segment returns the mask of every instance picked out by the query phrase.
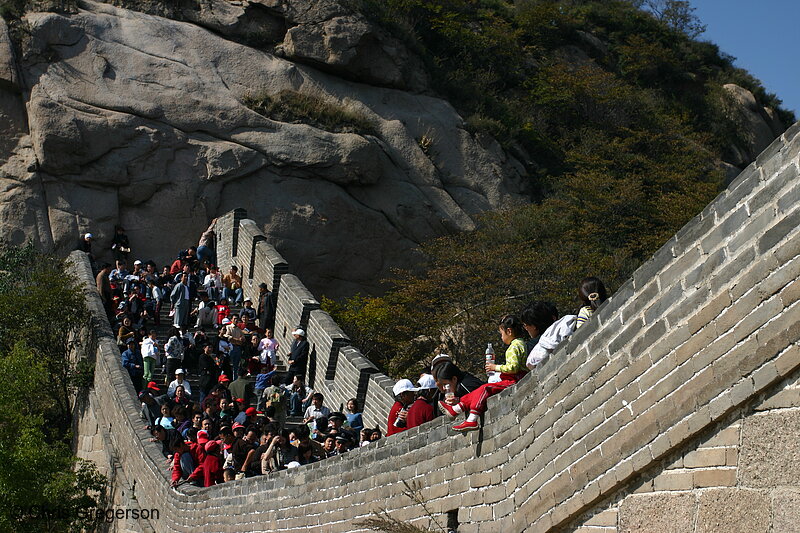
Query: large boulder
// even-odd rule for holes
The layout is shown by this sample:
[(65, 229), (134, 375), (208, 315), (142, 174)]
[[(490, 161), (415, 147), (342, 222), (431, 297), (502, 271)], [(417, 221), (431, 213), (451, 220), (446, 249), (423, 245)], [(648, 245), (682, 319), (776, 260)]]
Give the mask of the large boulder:
[[(32, 34), (20, 62), (26, 109), (26, 127), (0, 160), (0, 219), (5, 233), (19, 241), (30, 238), (63, 254), (72, 249), (81, 231), (95, 232), (98, 250), (107, 253), (114, 224), (122, 224), (128, 231), (136, 258), (170, 261), (176, 251), (194, 243), (210, 219), (236, 207), (245, 207), (313, 291), (337, 296), (355, 291), (378, 291), (393, 267), (413, 267), (418, 243), (445, 233), (473, 229), (477, 213), (522, 199), (525, 188), (522, 166), (492, 141), (476, 138), (464, 129), (461, 117), (442, 99), (359, 83), (228, 40), (199, 26), (92, 2), (81, 2), (78, 13), (70, 15), (35, 13), (26, 16)], [(316, 125), (269, 112), (254, 103), (288, 95), (301, 96), (314, 104), (311, 113), (357, 117), (366, 129)]]
[(733, 105), (731, 110), (732, 118), (737, 121), (743, 144), (729, 147), (728, 152), (728, 161), (741, 169), (752, 161), (777, 137), (782, 134), (785, 128), (773, 110), (759, 105), (754, 96), (750, 91), (735, 84), (725, 84), (723, 87), (729, 96)]
[(103, 0), (113, 5), (177, 20), (190, 21), (232, 40), (270, 52), (294, 61), (309, 64), (344, 77), (367, 83), (422, 92), (429, 86), (423, 62), (401, 41), (367, 18), (346, 0), (169, 0)]

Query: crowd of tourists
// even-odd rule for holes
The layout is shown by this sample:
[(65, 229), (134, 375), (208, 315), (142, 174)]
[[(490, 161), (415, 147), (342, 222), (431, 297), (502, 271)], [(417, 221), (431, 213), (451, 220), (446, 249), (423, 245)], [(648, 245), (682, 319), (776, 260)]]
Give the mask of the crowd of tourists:
[[(304, 375), (310, 349), (303, 330), (298, 326), (292, 333), (294, 340), (288, 350), (288, 370), (282, 373), (276, 370), (278, 342), (273, 335), (276, 301), (271, 291), (262, 282), (256, 303), (243, 295), (242, 280), (235, 265), (223, 275), (215, 264), (213, 222), (198, 244), (181, 251), (170, 265), (159, 269), (155, 262), (135, 259), (128, 270), (130, 247), (123, 228), (118, 227), (112, 246), (114, 264), (97, 265), (96, 286), (118, 340), (123, 368), (127, 370), (141, 403), (141, 417), (155, 442), (159, 442), (172, 471), (173, 485), (186, 482), (204, 486), (286, 469), (318, 461), (376, 441), (383, 436), (378, 428), (364, 428), (360, 407), (355, 397), (336, 410), (326, 405), (324, 396), (305, 384)], [(162, 307), (169, 306), (170, 324), (164, 342), (160, 342), (156, 328), (160, 328)], [(91, 233), (82, 237), (79, 247), (91, 254)], [(194, 388), (188, 378), (192, 374), (197, 378)], [(159, 383), (154, 376), (164, 374)]]
[[(357, 400), (353, 398), (335, 411), (325, 404), (325, 398), (303, 382), (310, 347), (300, 326), (291, 331), (294, 339), (288, 350), (288, 371), (279, 373), (276, 366), (279, 345), (273, 334), (276, 306), (274, 295), (262, 282), (256, 303), (243, 295), (242, 279), (234, 265), (223, 275), (214, 260), (214, 220), (197, 245), (181, 251), (170, 265), (159, 269), (155, 262), (134, 260), (129, 271), (130, 244), (123, 228), (117, 226), (112, 246), (114, 264), (102, 264), (95, 267), (97, 288), (117, 337), (123, 367), (127, 370), (141, 403), (140, 415), (171, 466), (173, 486), (185, 482), (205, 486), (297, 467), (334, 456), (383, 438), (380, 428), (365, 428)], [(503, 361), (497, 361), (491, 344), (486, 348), (485, 379), (460, 369), (448, 354), (440, 353), (432, 359), (430, 372), (419, 375), (416, 385), (409, 379), (400, 379), (393, 388), (395, 402), (389, 413), (385, 434), (389, 436), (420, 425), (442, 415), (466, 417), (452, 429), (465, 432), (477, 429), (488, 398), (511, 386), (548, 358), (560, 343), (586, 322), (607, 297), (605, 288), (598, 278), (586, 278), (580, 283), (579, 294), (582, 304), (577, 314), (560, 317), (554, 304), (534, 301), (517, 315), (505, 315), (498, 324), (499, 337), (506, 347)], [(170, 325), (164, 343), (158, 339), (162, 307), (169, 306)], [(91, 255), (91, 234), (85, 234), (78, 246)], [(197, 378), (194, 390), (187, 377), (193, 374)], [(154, 376), (163, 374), (159, 383)]]

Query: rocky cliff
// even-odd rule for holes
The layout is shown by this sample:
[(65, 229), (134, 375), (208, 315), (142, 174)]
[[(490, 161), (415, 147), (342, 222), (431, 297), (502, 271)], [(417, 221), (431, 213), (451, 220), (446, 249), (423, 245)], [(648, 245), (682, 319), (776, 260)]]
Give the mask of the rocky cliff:
[[(0, 21), (0, 226), (13, 243), (31, 240), (63, 254), (72, 249), (82, 231), (95, 233), (97, 251), (107, 251), (115, 223), (126, 227), (137, 258), (170, 261), (172, 252), (190, 245), (213, 217), (239, 206), (264, 224), (261, 229), (316, 294), (338, 295), (377, 290), (391, 268), (415, 265), (417, 244), (432, 237), (473, 228), (477, 213), (529, 198), (530, 183), (524, 166), (487, 135), (468, 133), (463, 119), (448, 102), (432, 96), (421, 58), (342, 0), (298, 0), (204, 1), (114, 0), (108, 3), (81, 1), (67, 13), (28, 13), (14, 29), (14, 39)], [(744, 112), (752, 146), (731, 149), (730, 173), (734, 175), (783, 129), (768, 110), (760, 110), (749, 92), (734, 85), (729, 89)]]
[[(473, 215), (521, 197), (523, 169), (491, 140), (478, 139), (463, 128), (463, 120), (446, 101), (390, 86), (419, 89), (425, 78), (395, 41), (382, 42), (362, 19), (316, 8), (283, 20), (274, 17), (276, 35), (260, 38), (279, 40), (285, 56), (316, 64), (329, 72), (247, 46), (221, 35), (246, 36), (246, 29), (237, 29), (236, 6), (223, 1), (217, 22), (197, 11), (197, 25), (92, 2), (80, 2), (75, 14), (31, 13), (22, 21), (28, 31), (16, 56), (5, 27), (0, 41), (2, 85), (0, 103), (3, 120), (0, 220), (7, 236), (17, 244), (27, 238), (63, 253), (71, 249), (82, 231), (92, 231), (98, 238), (97, 249), (108, 247), (115, 223), (127, 227), (136, 257), (167, 261), (166, 252), (189, 246), (213, 216), (241, 206), (264, 224), (264, 232), (315, 290), (339, 294), (356, 289), (375, 289), (390, 267), (411, 265), (417, 243), (443, 233), (473, 228)], [(356, 115), (367, 131), (317, 127), (294, 120), (276, 121), (253, 110), (252, 103), (278, 95), (308, 96), (313, 112)], [(348, 34), (350, 41), (337, 38), (336, 30)], [(355, 77), (374, 84), (356, 83)]]

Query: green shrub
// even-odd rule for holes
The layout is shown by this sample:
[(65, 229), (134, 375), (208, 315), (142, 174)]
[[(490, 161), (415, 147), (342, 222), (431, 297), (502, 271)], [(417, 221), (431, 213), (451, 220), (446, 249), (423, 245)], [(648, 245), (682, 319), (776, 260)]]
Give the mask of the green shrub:
[(244, 100), (244, 104), (251, 109), (264, 116), (277, 121), (286, 122), (306, 123), (324, 130), (337, 133), (356, 133), (362, 135), (378, 135), (377, 130), (373, 122), (363, 114), (349, 109), (342, 105), (332, 103), (322, 98), (292, 91), (282, 91), (274, 96), (264, 93), (253, 95), (247, 95)]

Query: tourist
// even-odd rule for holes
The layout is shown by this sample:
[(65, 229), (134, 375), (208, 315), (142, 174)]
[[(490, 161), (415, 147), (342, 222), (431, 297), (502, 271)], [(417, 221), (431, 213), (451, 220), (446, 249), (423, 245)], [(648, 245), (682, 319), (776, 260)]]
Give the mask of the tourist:
[(324, 401), (324, 396), (320, 393), (314, 393), (312, 396), (312, 403), (306, 410), (304, 414), (303, 423), (310, 424), (310, 428), (316, 430), (320, 427), (318, 423), (319, 419), (323, 417), (327, 418), (331, 412), (329, 408), (323, 405)]
[(413, 402), (416, 390), (411, 381), (407, 379), (401, 379), (393, 386), (393, 393), (395, 402), (390, 409), (388, 417), (387, 432), (387, 437), (407, 429), (406, 421), (407, 417), (408, 409)]
[(232, 265), (228, 273), (223, 278), (223, 295), (227, 300), (231, 301), (234, 306), (241, 302), (243, 296), (242, 279), (238, 272), (238, 268), (236, 265)]
[(487, 372), (500, 372), (500, 381), (483, 385), (462, 397), (453, 405), (444, 401), (440, 402), (442, 409), (453, 417), (463, 412), (467, 414), (467, 419), (460, 424), (453, 426), (454, 430), (463, 432), (477, 430), (479, 418), (486, 409), (486, 402), (489, 397), (517, 383), (527, 371), (523, 363), (525, 356), (525, 344), (523, 340), (525, 333), (522, 321), (514, 315), (506, 315), (500, 322), (498, 328), (503, 343), (509, 346), (505, 354), (505, 363), (501, 365), (486, 361), (485, 368)]
[(129, 337), (127, 341), (127, 349), (121, 355), (122, 363), (123, 367), (127, 370), (132, 382), (135, 391), (139, 391), (142, 387), (142, 381), (144, 373), (144, 364), (141, 354), (137, 348), (137, 343), (135, 337)]
[(170, 398), (174, 398), (177, 387), (182, 386), (187, 394), (192, 395), (191, 386), (185, 378), (185, 370), (181, 368), (177, 368), (174, 373), (176, 379), (169, 384), (167, 393)]
[(409, 408), (406, 420), (406, 425), (408, 429), (418, 426), (435, 418), (435, 413), (432, 403), (434, 395), (437, 390), (437, 385), (432, 375), (428, 374), (423, 374), (419, 379), (417, 388), (416, 399)]
[(291, 383), (294, 375), (305, 375), (309, 351), (309, 344), (305, 337), (305, 331), (298, 327), (292, 333), (294, 340), (290, 348), (290, 351), (287, 357), (289, 366), (285, 382), (287, 384)]
[(582, 304), (577, 316), (577, 320), (575, 325), (575, 329), (581, 326), (588, 321), (597, 309), (607, 298), (607, 293), (604, 285), (601, 280), (595, 277), (586, 277), (581, 282), (578, 291), (578, 296)]

